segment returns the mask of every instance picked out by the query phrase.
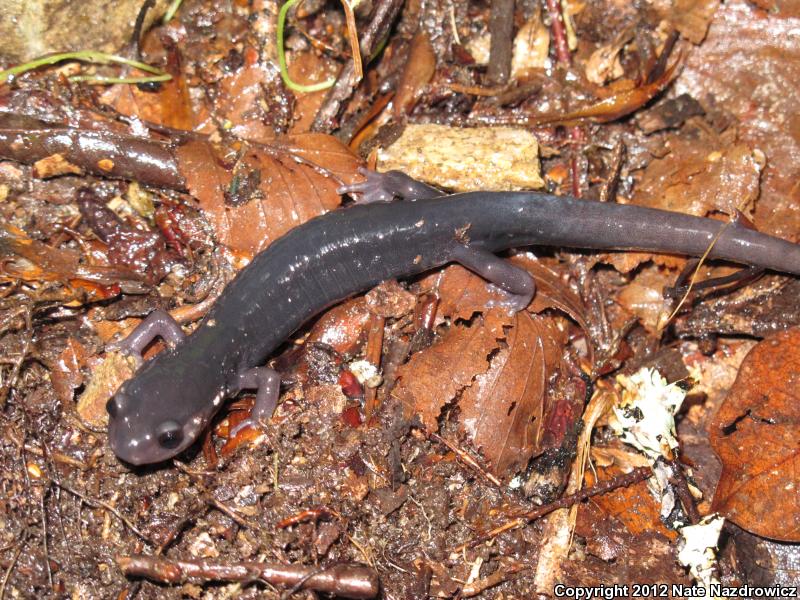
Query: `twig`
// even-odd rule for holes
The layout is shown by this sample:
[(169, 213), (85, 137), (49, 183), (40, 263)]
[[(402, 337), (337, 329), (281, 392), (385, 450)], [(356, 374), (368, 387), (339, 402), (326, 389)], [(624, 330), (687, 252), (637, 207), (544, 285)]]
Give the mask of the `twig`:
[(620, 137), (615, 145), (612, 158), (611, 171), (602, 186), (600, 192), (600, 201), (603, 202), (615, 201), (616, 194), (622, 165), (626, 154), (626, 147), (621, 137)]
[(496, 586), (512, 578), (512, 576), (527, 569), (522, 563), (515, 563), (506, 568), (502, 566), (493, 573), (486, 577), (467, 584), (462, 588), (461, 592), (462, 598), (468, 598), (476, 596), (488, 589)]
[(8, 567), (5, 572), (2, 581), (0, 584), (0, 600), (4, 600), (5, 596), (5, 592), (9, 578), (27, 541), (27, 534), (19, 543), (14, 555), (11, 560)]
[(52, 590), (53, 584), (52, 570), (50, 564), (50, 560), (48, 540), (49, 531), (48, 530), (48, 522), (45, 501), (48, 493), (51, 488), (47, 485), (42, 491), (40, 498), (40, 506), (42, 522), (42, 543), (44, 556), (44, 560), (49, 584)]
[(61, 489), (75, 496), (85, 503), (95, 508), (102, 508), (108, 511), (115, 516), (131, 530), (134, 534), (147, 543), (153, 546), (158, 545), (139, 529), (126, 517), (119, 512), (116, 508), (101, 500), (91, 498), (76, 490), (52, 478), (52, 483)]
[[(0, 124), (0, 157), (28, 164), (54, 154), (61, 154), (67, 161), (80, 167), (86, 171), (101, 176), (135, 180), (147, 184), (181, 191), (185, 189), (185, 181), (178, 168), (178, 162), (168, 145), (139, 137), (103, 131), (95, 131), (73, 128), (42, 128), (31, 122), (30, 128), (4, 127)], [(101, 164), (109, 169), (100, 168)]]
[(117, 556), (116, 561), (125, 575), (145, 578), (167, 584), (181, 584), (187, 582), (200, 583), (210, 581), (224, 581), (247, 582), (260, 580), (276, 586), (288, 587), (303, 582), (302, 588), (335, 595), (346, 598), (361, 599), (374, 598), (379, 592), (380, 587), (377, 573), (372, 569), (359, 564), (343, 563), (324, 569), (316, 567), (249, 561), (226, 564), (217, 563), (205, 560), (173, 560), (161, 557), (143, 555)]
[(243, 528), (254, 530), (258, 530), (258, 525), (254, 523), (250, 523), (233, 509), (215, 498), (208, 487), (197, 474), (191, 471), (184, 465), (176, 461), (173, 461), (176, 467), (191, 478), (196, 486), (200, 489), (202, 499), (207, 505), (215, 508), (226, 515)]
[(355, 16), (351, 5), (350, 0), (340, 0), (345, 13), (347, 29), (347, 36), (349, 41), (354, 67), (354, 80), (353, 84), (357, 85), (363, 77), (363, 67), (358, 38), (358, 32), (356, 26)]
[(429, 432), (428, 437), (433, 440), (442, 443), (455, 453), (458, 458), (484, 478), (494, 485), (500, 487), (502, 486), (502, 482), (484, 469), (467, 453), (456, 446), (444, 438), (433, 432)]
[(680, 501), (691, 523), (696, 525), (700, 520), (700, 515), (688, 485), (688, 482), (680, 464), (676, 459), (667, 462), (671, 473), (670, 481), (673, 485)]
[(550, 19), (558, 62), (566, 66), (571, 65), (571, 57), (566, 33), (566, 29), (561, 11), (561, 5), (560, 0), (546, 0), (546, 8)]
[[(71, 456), (58, 452), (48, 450), (47, 457), (53, 461), (62, 464), (71, 466), (83, 471), (89, 470), (90, 465)], [(31, 454), (41, 457), (45, 457), (45, 452), (40, 448), (29, 443), (23, 443), (15, 433), (7, 429), (4, 433), (5, 439), (10, 441), (21, 450), (23, 449)]]
[[(339, 74), (336, 82), (329, 92), (323, 104), (320, 108), (311, 127), (311, 131), (327, 132), (335, 128), (340, 111), (345, 103), (351, 96), (355, 89), (354, 79), (355, 69), (354, 59), (350, 58)], [(377, 6), (370, 21), (363, 34), (360, 44), (362, 55), (369, 61), (382, 43), (404, 3), (404, 0), (382, 0)]]
[[(370, 318), (366, 350), (366, 360), (378, 370), (380, 369), (383, 344), (385, 322), (385, 318), (379, 315), (372, 314)], [(366, 421), (369, 422), (378, 407), (377, 400), (377, 388), (366, 385), (364, 385), (364, 410)]]
[[(571, 56), (561, 9), (561, 0), (546, 0), (546, 5), (551, 24), (558, 62), (565, 68), (569, 68), (571, 64)], [(579, 197), (581, 192), (581, 180), (579, 170), (579, 159), (577, 147), (583, 140), (583, 132), (581, 127), (576, 125), (570, 129), (570, 137), (575, 147), (570, 161), (572, 193), (574, 197)]]
[(26, 305), (23, 310), (25, 325), (25, 332), (21, 350), (19, 356), (14, 360), (12, 369), (8, 379), (0, 390), (0, 408), (4, 407), (8, 394), (15, 384), (29, 351), (33, 336), (33, 332), (30, 306)]
[(492, 0), (489, 25), (489, 29), (491, 37), (490, 52), (487, 74), (489, 81), (496, 85), (502, 85), (508, 82), (511, 68), (513, 43), (513, 31), (515, 7), (515, 0)]
[(140, 62), (144, 62), (142, 54), (141, 40), (144, 27), (144, 22), (148, 12), (152, 9), (155, 3), (155, 0), (145, 0), (141, 6), (136, 19), (129, 43), (135, 50), (136, 59)]
[(561, 498), (553, 502), (524, 513), (513, 518), (505, 523), (478, 537), (457, 547), (453, 552), (460, 552), (468, 548), (474, 547), (497, 536), (502, 533), (522, 526), (529, 522), (536, 520), (556, 510), (569, 507), (588, 498), (622, 487), (626, 487), (644, 480), (652, 475), (651, 467), (639, 467), (626, 474), (615, 477)]

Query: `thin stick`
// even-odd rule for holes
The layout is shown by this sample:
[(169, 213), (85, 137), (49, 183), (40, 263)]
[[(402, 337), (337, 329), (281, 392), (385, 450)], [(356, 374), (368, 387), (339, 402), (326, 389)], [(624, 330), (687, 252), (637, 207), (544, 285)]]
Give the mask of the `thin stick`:
[(501, 533), (517, 528), (542, 517), (556, 510), (569, 507), (594, 496), (622, 487), (626, 487), (645, 480), (652, 475), (651, 467), (639, 467), (626, 474), (615, 477), (561, 498), (555, 501), (519, 515), (486, 533), (457, 547), (453, 552), (461, 552), (469, 548), (474, 547), (497, 536)]
[(429, 438), (443, 444), (456, 454), (458, 458), (484, 478), (494, 485), (499, 487), (503, 486), (499, 479), (492, 475), (484, 469), (468, 454), (444, 438), (435, 433), (430, 433), (428, 433)]
[(2, 581), (0, 584), (0, 600), (4, 600), (7, 583), (22, 551), (27, 541), (27, 536), (25, 536), (19, 543), (14, 555), (9, 565), (4, 574)]
[(144, 541), (153, 546), (158, 546), (151, 539), (134, 525), (128, 518), (123, 515), (113, 506), (101, 500), (93, 499), (74, 489), (58, 481), (53, 479), (52, 483), (61, 489), (75, 496), (85, 503), (95, 508), (102, 508), (108, 511), (115, 516), (131, 530), (136, 535)]

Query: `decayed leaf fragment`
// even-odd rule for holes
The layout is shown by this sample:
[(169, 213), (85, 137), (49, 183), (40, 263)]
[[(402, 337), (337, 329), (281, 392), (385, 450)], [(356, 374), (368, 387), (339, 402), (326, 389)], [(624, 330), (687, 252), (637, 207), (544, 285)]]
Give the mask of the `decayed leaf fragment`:
[[(654, 497), (650, 490), (647, 482), (643, 481), (631, 486), (619, 488), (594, 497), (591, 502), (611, 518), (619, 521), (632, 535), (653, 534), (659, 534), (671, 540), (678, 538), (676, 532), (667, 528), (661, 520), (659, 503)], [(604, 467), (596, 464), (594, 470), (587, 470), (585, 474), (585, 487), (592, 486), (605, 479), (621, 475), (633, 468), (633, 464), (644, 467), (645, 459), (638, 463), (631, 463), (636, 460), (635, 455), (630, 459), (616, 462)]]
[(800, 542), (800, 402), (799, 384), (800, 380), (800, 329), (795, 328), (766, 339), (753, 348), (743, 362), (736, 381), (709, 428), (710, 444), (723, 463), (723, 471), (714, 496), (713, 509), (745, 529), (762, 536), (790, 542)]
[(509, 324), (508, 317), (498, 310), (487, 312), (484, 319), (469, 326), (465, 324), (455, 324), (442, 335), (440, 341), (429, 348), (412, 356), (410, 360), (398, 369), (398, 383), (392, 394), (402, 401), (407, 415), (419, 415), (422, 424), (431, 431), (437, 431), (437, 420), (444, 406), (455, 399), (466, 388), (471, 385), (476, 374), (487, 372), (489, 365), (488, 357), (498, 346), (498, 339), (503, 338), (503, 326)]
[[(209, 144), (197, 141), (188, 142), (176, 151), (180, 169), (190, 191), (210, 220), (221, 243), (235, 250), (254, 254), (264, 249), (273, 241), (294, 227), (339, 205), (340, 197), (336, 190), (340, 185), (352, 183), (358, 178), (357, 168), (362, 162), (336, 139), (324, 134), (308, 133), (285, 136), (264, 144), (249, 144), (234, 166), (224, 166)], [(225, 201), (235, 191), (241, 192), (246, 186), (246, 193), (240, 193), (236, 202)]]
[(696, 44), (701, 43), (705, 37), (712, 19), (719, 5), (719, 0), (675, 0), (672, 18), (675, 28), (687, 39)]

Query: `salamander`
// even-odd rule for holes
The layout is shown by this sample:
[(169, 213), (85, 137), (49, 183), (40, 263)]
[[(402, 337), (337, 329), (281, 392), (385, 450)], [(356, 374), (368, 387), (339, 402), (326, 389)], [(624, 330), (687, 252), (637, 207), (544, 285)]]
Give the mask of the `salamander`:
[(248, 388), (257, 390), (254, 409), (247, 424), (259, 425), (271, 416), (278, 399), (281, 377), (263, 364), (285, 339), (311, 317), (340, 301), (390, 278), (405, 278), (454, 262), (467, 267), (506, 292), (506, 303), (512, 311), (525, 308), (535, 293), (535, 284), (528, 272), (495, 255), (502, 250), (535, 245), (592, 249), (637, 250), (699, 256), (722, 259), (791, 274), (800, 274), (800, 245), (756, 231), (739, 224), (632, 205), (596, 202), (538, 192), (474, 192), (448, 195), (397, 172), (379, 175), (370, 172), (365, 182), (341, 191), (364, 194), (367, 200), (389, 200), (398, 195), (419, 201), (364, 202), (319, 216), (288, 232), (253, 259), (227, 286), (198, 327), (188, 337), (165, 311), (152, 312), (118, 347), (137, 356), (156, 335), (165, 338), (170, 348), (143, 364), (108, 402), (110, 446), (120, 459), (135, 466), (168, 460), (192, 445), (220, 408), (224, 399)]

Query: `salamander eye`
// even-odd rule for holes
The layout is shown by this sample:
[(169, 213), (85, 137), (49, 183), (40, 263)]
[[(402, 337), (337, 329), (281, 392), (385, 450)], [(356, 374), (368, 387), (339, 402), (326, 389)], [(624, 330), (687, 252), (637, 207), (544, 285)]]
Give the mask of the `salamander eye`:
[(183, 432), (181, 427), (176, 421), (165, 421), (159, 425), (156, 431), (157, 439), (161, 447), (168, 449), (172, 449), (179, 446), (183, 439)]

